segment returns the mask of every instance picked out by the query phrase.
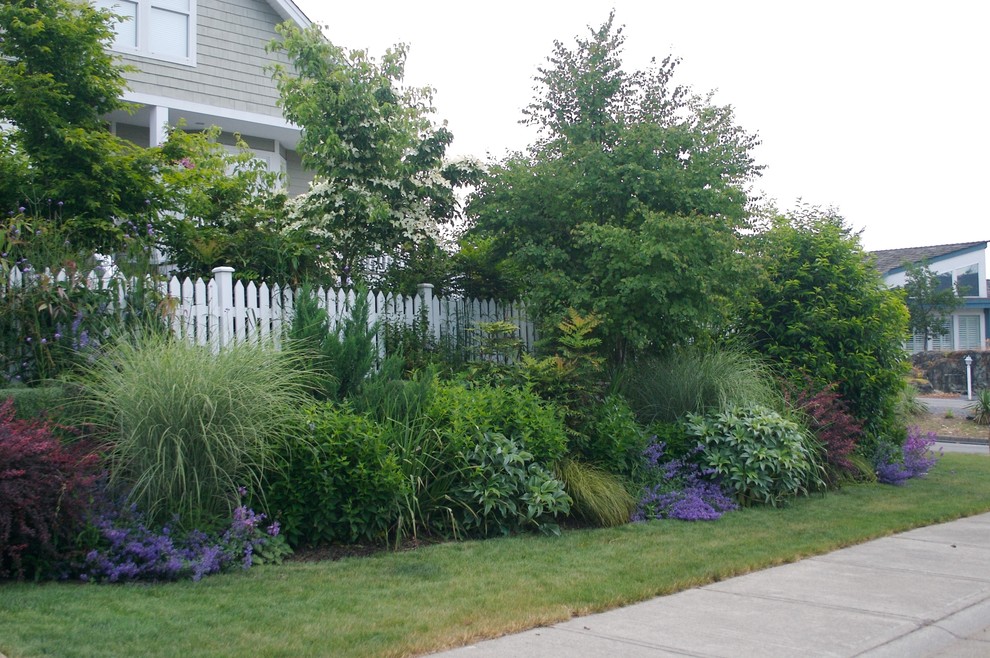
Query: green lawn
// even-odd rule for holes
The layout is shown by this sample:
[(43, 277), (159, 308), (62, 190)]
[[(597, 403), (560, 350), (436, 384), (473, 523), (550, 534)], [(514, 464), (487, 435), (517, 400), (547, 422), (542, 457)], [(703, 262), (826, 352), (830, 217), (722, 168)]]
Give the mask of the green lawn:
[(906, 487), (852, 486), (826, 496), (801, 500), (786, 509), (750, 509), (730, 514), (715, 523), (653, 522), (606, 530), (572, 531), (559, 538), (525, 537), (432, 546), (412, 551), (322, 563), (294, 563), (205, 579), (201, 582), (158, 585), (0, 584), (0, 652), (12, 658), (32, 656), (273, 656), (277, 655), (394, 656), (422, 653), (628, 604), (919, 526), (990, 511), (990, 459), (982, 455), (949, 454), (926, 479), (909, 482)]

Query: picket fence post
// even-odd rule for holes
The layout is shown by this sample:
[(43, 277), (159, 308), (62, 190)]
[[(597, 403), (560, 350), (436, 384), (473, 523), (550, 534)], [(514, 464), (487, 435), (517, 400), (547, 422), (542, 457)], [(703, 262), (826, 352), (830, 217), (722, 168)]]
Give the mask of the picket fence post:
[(214, 337), (217, 349), (222, 349), (233, 341), (233, 276), (234, 268), (221, 266), (213, 269), (214, 280), (216, 284), (216, 297), (210, 300), (210, 313), (217, 318), (218, 335)]
[[(421, 308), (425, 309), (425, 315), (430, 330), (433, 334), (435, 338), (439, 338), (439, 331), (440, 327), (436, 321), (437, 319), (433, 311), (433, 295), (434, 285), (427, 283), (420, 283), (417, 287), (417, 291), (420, 298)], [(421, 312), (420, 309), (414, 309), (414, 315), (418, 316)]]

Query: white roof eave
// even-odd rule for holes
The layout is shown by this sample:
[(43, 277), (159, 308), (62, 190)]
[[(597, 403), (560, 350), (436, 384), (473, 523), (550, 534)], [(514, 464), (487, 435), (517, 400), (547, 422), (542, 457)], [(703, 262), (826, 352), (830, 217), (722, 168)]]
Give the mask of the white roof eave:
[(295, 4), (292, 0), (268, 0), (269, 5), (285, 20), (294, 22), (301, 28), (307, 28), (313, 23)]

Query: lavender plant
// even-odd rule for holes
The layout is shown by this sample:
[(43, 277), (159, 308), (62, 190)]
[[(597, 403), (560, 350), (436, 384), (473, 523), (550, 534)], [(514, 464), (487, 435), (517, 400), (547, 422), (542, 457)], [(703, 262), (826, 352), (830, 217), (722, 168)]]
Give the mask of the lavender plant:
[(936, 439), (934, 431), (923, 435), (918, 426), (910, 426), (907, 437), (900, 449), (889, 443), (880, 444), (874, 456), (874, 465), (878, 481), (885, 484), (902, 485), (909, 479), (925, 476), (935, 465), (941, 455), (941, 448), (937, 453), (932, 449)]
[(713, 469), (701, 467), (690, 458), (703, 450), (700, 444), (685, 458), (665, 460), (666, 445), (654, 436), (643, 454), (645, 462), (645, 473), (649, 483), (644, 486), (641, 498), (632, 517), (633, 522), (652, 519), (715, 520), (721, 517), (725, 512), (735, 510), (738, 506), (717, 481)]
[[(107, 509), (95, 519), (94, 524), (99, 536), (97, 547), (88, 552), (79, 575), (81, 580), (91, 582), (122, 582), (138, 580), (169, 581), (190, 578), (196, 582), (204, 576), (230, 570), (238, 566), (246, 570), (254, 565), (279, 562), (291, 551), (281, 534), (278, 522), (264, 525), (266, 516), (255, 512), (244, 505), (235, 508), (230, 523), (222, 532), (208, 533), (198, 529), (178, 533), (173, 526), (166, 525), (159, 530), (150, 527), (142, 513), (133, 504), (128, 507)], [(238, 492), (243, 496), (247, 492), (242, 489)]]

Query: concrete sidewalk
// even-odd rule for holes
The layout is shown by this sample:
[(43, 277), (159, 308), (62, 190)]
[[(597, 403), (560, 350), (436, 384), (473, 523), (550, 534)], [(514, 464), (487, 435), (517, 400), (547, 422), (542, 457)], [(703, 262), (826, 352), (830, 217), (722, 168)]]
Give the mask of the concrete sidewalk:
[(464, 647), (437, 655), (454, 657), (641, 656), (864, 656), (899, 657), (922, 656), (990, 656), (990, 513), (940, 525), (927, 527), (623, 608)]

